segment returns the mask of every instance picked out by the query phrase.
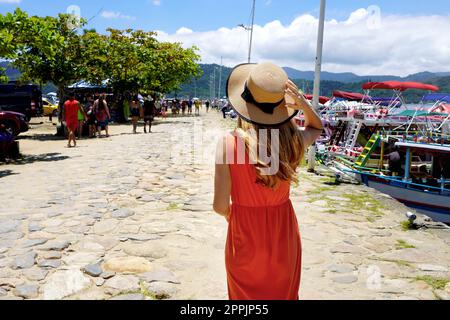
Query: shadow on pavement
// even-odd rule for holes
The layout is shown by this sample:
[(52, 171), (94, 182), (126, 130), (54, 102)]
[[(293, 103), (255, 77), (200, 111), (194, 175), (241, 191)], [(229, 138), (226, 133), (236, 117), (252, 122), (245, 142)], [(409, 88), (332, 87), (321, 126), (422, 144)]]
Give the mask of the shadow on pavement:
[(2, 178), (13, 175), (17, 175), (19, 173), (16, 173), (11, 170), (0, 170), (0, 178)]
[(20, 141), (23, 140), (28, 140), (47, 141), (59, 141), (67, 139), (64, 137), (58, 136), (54, 134), (36, 134), (34, 135), (22, 135), (16, 138), (16, 140)]
[(35, 155), (26, 155), (21, 159), (17, 160), (13, 163), (12, 164), (20, 165), (31, 164), (37, 162), (54, 162), (66, 160), (71, 158), (67, 156), (63, 156), (59, 153), (45, 153), (47, 154)]

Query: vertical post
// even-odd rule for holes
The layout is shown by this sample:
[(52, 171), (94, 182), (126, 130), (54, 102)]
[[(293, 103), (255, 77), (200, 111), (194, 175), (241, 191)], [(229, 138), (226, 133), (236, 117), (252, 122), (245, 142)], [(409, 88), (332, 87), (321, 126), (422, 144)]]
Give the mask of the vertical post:
[(214, 64), (213, 80), (213, 97), (216, 98), (216, 67)]
[(255, 18), (256, 4), (256, 0), (253, 0), (252, 15), (252, 22), (250, 32), (250, 37), (249, 50), (248, 59), (248, 63), (251, 63), (252, 46), (253, 40), (254, 22)]
[(323, 47), (324, 31), (325, 14), (326, 6), (326, 0), (321, 0), (320, 11), (319, 25), (317, 45), (316, 63), (315, 70), (314, 88), (313, 103), (313, 107), (317, 110), (319, 105), (320, 87), (321, 74), (322, 62)]
[(381, 147), (380, 162), (379, 166), (380, 170), (382, 170), (385, 168), (383, 167), (384, 161), (385, 147), (385, 143), (382, 139), (381, 143)]
[(220, 100), (221, 98), (221, 94), (222, 78), (222, 69), (223, 61), (223, 57), (221, 57), (221, 63), (219, 73), (219, 83), (218, 96)]
[(409, 148), (407, 148), (406, 157), (405, 170), (405, 174), (404, 181), (406, 181), (407, 182), (410, 178), (411, 160), (412, 160), (411, 149)]
[[(325, 16), (326, 4), (326, 0), (321, 0), (320, 8), (319, 27), (318, 31), (317, 48), (316, 60), (315, 73), (314, 86), (313, 103), (313, 107), (316, 111), (319, 106), (320, 86), (321, 72), (322, 62), (323, 44), (324, 34)], [(308, 172), (315, 172), (315, 164), (316, 146), (312, 145), (308, 152), (308, 160), (309, 158), (308, 167)]]

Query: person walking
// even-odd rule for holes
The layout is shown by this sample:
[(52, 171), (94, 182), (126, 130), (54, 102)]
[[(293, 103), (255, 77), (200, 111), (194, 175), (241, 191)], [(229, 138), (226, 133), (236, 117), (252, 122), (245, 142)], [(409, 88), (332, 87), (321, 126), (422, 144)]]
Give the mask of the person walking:
[(97, 128), (96, 111), (94, 105), (94, 100), (92, 96), (88, 96), (87, 100), (86, 111), (87, 109), (86, 115), (87, 113), (87, 121), (89, 128), (89, 138), (95, 138)]
[(201, 104), (202, 104), (200, 100), (197, 99), (197, 101), (196, 99), (194, 103), (195, 107), (195, 116), (200, 116), (200, 112)]
[[(290, 185), (297, 182), (296, 171), (300, 165), (306, 148), (319, 137), (323, 129), (321, 120), (307, 101), (290, 80), (283, 69), (270, 63), (240, 65), (233, 70), (228, 81), (227, 92), (231, 105), (239, 116), (237, 130), (225, 136), (218, 145), (216, 161), (214, 211), (225, 217), (229, 224), (225, 257), (229, 298), (233, 300), (298, 300), (301, 276), (301, 256), (302, 248), (298, 222), (290, 198)], [(293, 119), (301, 109), (305, 116), (305, 131), (300, 131)], [(255, 152), (258, 147), (271, 156), (269, 160)], [(268, 139), (259, 138), (263, 133)], [(267, 139), (270, 145), (263, 145)]]
[(109, 122), (111, 118), (111, 117), (106, 99), (106, 94), (101, 94), (99, 98), (99, 99), (94, 102), (94, 108), (96, 112), (96, 119), (97, 123), (98, 137), (101, 138), (101, 132), (103, 128), (106, 132), (106, 136), (108, 139), (109, 135)]
[(187, 107), (187, 101), (185, 100), (184, 99), (181, 103), (182, 115), (185, 116)]
[(193, 104), (193, 100), (191, 99), (189, 99), (188, 104), (188, 115), (192, 115)]
[(220, 111), (222, 112), (224, 120), (225, 118), (226, 120), (226, 113), (228, 110), (228, 104), (224, 104), (221, 108)]
[(210, 101), (208, 100), (205, 101), (206, 112), (209, 113), (210, 105)]
[(142, 108), (139, 99), (138, 95), (135, 95), (133, 99), (130, 104), (130, 113), (132, 118), (133, 132), (135, 134), (137, 134), (137, 130), (138, 122), (142, 115)]
[(76, 137), (76, 133), (78, 128), (79, 122), (78, 114), (82, 108), (80, 103), (75, 99), (75, 93), (71, 92), (69, 95), (69, 99), (64, 103), (63, 114), (63, 118), (66, 124), (68, 132), (68, 143), (67, 147), (70, 148), (72, 147), (72, 141), (75, 148), (77, 144)]
[(78, 139), (81, 140), (82, 138), (83, 133), (83, 129), (85, 122), (86, 120), (87, 122), (88, 117), (86, 112), (82, 105), (81, 104), (78, 113)]
[(152, 124), (156, 112), (155, 101), (152, 97), (148, 97), (145, 101), (143, 106), (144, 112), (144, 133), (147, 133), (146, 127), (148, 122), (149, 128), (149, 133), (152, 133)]

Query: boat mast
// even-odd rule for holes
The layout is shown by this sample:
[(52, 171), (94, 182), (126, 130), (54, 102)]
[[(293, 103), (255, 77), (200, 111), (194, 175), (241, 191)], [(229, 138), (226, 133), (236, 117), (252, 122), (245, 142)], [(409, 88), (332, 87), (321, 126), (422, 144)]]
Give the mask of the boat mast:
[(221, 94), (222, 78), (222, 70), (223, 62), (223, 58), (221, 55), (221, 61), (219, 75), (219, 85), (218, 94), (218, 98), (221, 99)]
[[(324, 34), (325, 11), (326, 7), (326, 0), (321, 0), (320, 9), (319, 28), (318, 32), (317, 47), (316, 61), (315, 72), (314, 86), (313, 99), (312, 103), (315, 110), (318, 110), (319, 106), (320, 88), (321, 71), (322, 63), (323, 44)], [(308, 151), (308, 172), (315, 172), (316, 156), (316, 146), (312, 145)]]
[(316, 63), (315, 70), (314, 90), (313, 99), (313, 107), (317, 110), (319, 106), (320, 86), (321, 75), (322, 61), (323, 46), (324, 32), (325, 12), (326, 6), (326, 0), (321, 0), (320, 11), (319, 27), (317, 45)]
[(256, 6), (256, 0), (253, 0), (252, 13), (252, 21), (250, 31), (250, 39), (249, 48), (248, 59), (248, 63), (251, 63), (252, 46), (253, 38), (254, 25)]

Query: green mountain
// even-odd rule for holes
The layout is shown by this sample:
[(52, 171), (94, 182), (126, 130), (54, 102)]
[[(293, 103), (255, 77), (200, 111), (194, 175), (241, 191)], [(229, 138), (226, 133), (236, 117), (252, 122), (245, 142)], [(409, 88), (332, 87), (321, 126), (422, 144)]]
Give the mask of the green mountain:
[[(406, 77), (390, 76), (358, 76), (352, 73), (336, 73), (322, 72), (321, 95), (330, 97), (335, 90), (363, 93), (362, 84), (371, 81), (386, 81), (390, 80), (407, 81), (416, 81), (429, 83), (440, 87), (440, 92), (450, 92), (450, 73), (443, 72), (439, 73), (424, 72), (410, 75)], [(203, 71), (203, 75), (198, 79), (184, 85), (176, 92), (170, 93), (170, 97), (176, 96), (180, 98), (197, 97), (203, 99), (219, 96), (219, 83), (220, 85), (220, 96), (224, 97), (226, 90), (226, 82), (232, 69), (227, 67), (221, 67), (216, 64), (201, 64)], [(288, 75), (298, 85), (300, 89), (307, 93), (311, 93), (313, 89), (314, 72), (308, 72), (300, 71), (290, 68), (285, 68)], [(419, 103), (426, 92), (418, 90), (409, 90), (404, 93), (405, 100), (409, 103)], [(379, 97), (392, 97), (394, 92), (386, 90), (373, 91), (372, 95)]]
[[(331, 96), (334, 90), (339, 90), (353, 92), (363, 92), (361, 88), (362, 84), (368, 81), (384, 81), (391, 80), (424, 82), (439, 86), (441, 92), (450, 92), (450, 72), (444, 72), (436, 73), (426, 72), (416, 73), (403, 78), (391, 75), (381, 76), (361, 76), (351, 73), (338, 73), (322, 72), (321, 95), (326, 96)], [(198, 79), (193, 79), (191, 82), (184, 85), (179, 90), (168, 95), (170, 97), (176, 96), (180, 98), (198, 97), (204, 99), (226, 95), (226, 83), (232, 68), (226, 67), (222, 67), (216, 64), (200, 64), (204, 74)], [(304, 92), (309, 93), (313, 92), (313, 86), (314, 72), (306, 71), (301, 71), (290, 68), (285, 68), (288, 75)], [(6, 74), (10, 80), (17, 80), (20, 76), (20, 72), (16, 69), (12, 68), (9, 62), (5, 61), (0, 61), (0, 68), (4, 68)], [(417, 90), (409, 90), (403, 94), (408, 103), (419, 103), (425, 92)], [(375, 91), (371, 94), (381, 97), (392, 97), (392, 91), (387, 91), (382, 90)], [(43, 87), (43, 92), (46, 93), (57, 90), (53, 85), (49, 84)]]

